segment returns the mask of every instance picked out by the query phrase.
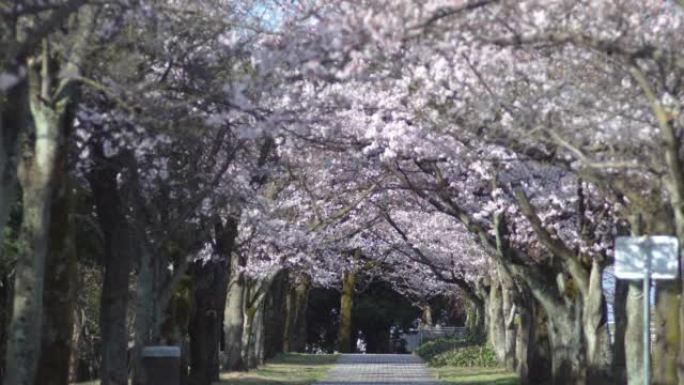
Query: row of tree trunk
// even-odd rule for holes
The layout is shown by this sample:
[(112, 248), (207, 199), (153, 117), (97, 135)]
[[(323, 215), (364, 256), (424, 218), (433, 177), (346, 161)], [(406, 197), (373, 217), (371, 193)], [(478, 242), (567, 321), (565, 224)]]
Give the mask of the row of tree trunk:
[(3, 383), (9, 385), (57, 384), (68, 377), (73, 321), (71, 307), (73, 303), (76, 260), (74, 242), (72, 237), (71, 188), (68, 177), (70, 148), (75, 108), (79, 98), (79, 88), (74, 80), (59, 78), (58, 72), (79, 75), (94, 22), (94, 13), (86, 6), (76, 26), (69, 57), (60, 63), (54, 62), (53, 45), (48, 39), (44, 39), (39, 50), (27, 60), (27, 78), (15, 84), (1, 96), (0, 113), (0, 214), (0, 257), (4, 257), (5, 245), (4, 233), (12, 208), (19, 203), (20, 219), (11, 308), (3, 317), (9, 320), (4, 364)]
[(231, 266), (232, 273), (229, 278), (223, 272), (227, 270), (206, 265), (198, 268), (198, 275), (193, 276), (195, 305), (189, 324), (190, 383), (198, 385), (208, 384), (219, 379), (219, 369), (231, 371), (245, 371), (263, 364), (265, 360), (283, 352), (304, 351), (306, 342), (306, 312), (311, 279), (307, 274), (297, 274), (287, 269), (280, 269), (260, 278), (249, 278), (239, 269), (244, 262), (234, 254)]
[[(132, 370), (135, 383), (139, 383), (140, 347), (152, 344), (181, 344), (190, 384), (207, 384), (218, 378), (220, 368), (244, 370), (260, 364), (267, 357), (282, 351), (303, 351), (305, 340), (305, 316), (311, 279), (282, 270), (259, 279), (246, 278), (241, 270), (245, 262), (235, 255), (236, 219), (218, 220), (214, 233), (217, 258), (188, 266), (175, 262), (174, 273), (169, 273), (165, 261), (179, 261), (160, 254), (138, 230), (145, 227), (130, 212), (133, 193), (118, 181), (123, 177), (135, 181), (137, 168), (130, 155), (124, 152), (114, 157), (105, 157), (102, 142), (89, 144), (94, 166), (86, 175), (97, 220), (96, 226), (102, 241), (102, 282), (99, 315), (100, 337), (99, 373), (102, 385), (125, 385)], [(32, 62), (28, 79), (10, 89), (8, 103), (2, 104), (2, 147), (0, 163), (3, 181), (0, 191), (2, 236), (14, 202), (20, 200), (20, 224), (14, 279), (2, 274), (3, 305), (1, 315), (3, 351), (2, 382), (7, 385), (66, 384), (76, 375), (79, 359), (74, 359), (74, 329), (78, 268), (74, 234), (74, 190), (69, 172), (70, 134), (78, 91), (72, 83), (56, 84), (51, 80), (56, 68), (50, 67), (50, 45), (46, 42), (40, 55)], [(73, 51), (78, 54), (91, 27), (86, 22)], [(17, 153), (21, 132), (25, 133), (23, 153)], [(51, 94), (57, 87), (60, 91), (58, 97)], [(135, 343), (131, 349), (132, 326)], [(15, 191), (21, 191), (21, 197), (13, 197)], [(131, 325), (131, 314), (135, 315), (135, 325)], [(78, 57), (69, 65), (78, 66)]]
[[(516, 191), (517, 208), (529, 223), (548, 257), (543, 261), (536, 261), (523, 249), (509, 243), (509, 236), (504, 214), (498, 213), (492, 218), (493, 234), (459, 205), (448, 192), (448, 184), (439, 170), (432, 170), (437, 186), (435, 197), (418, 188), (404, 174), (396, 173), (417, 195), (441, 211), (461, 222), (471, 233), (479, 238), (497, 269), (496, 279), (479, 284), (459, 283), (470, 303), (469, 327), (482, 330), (482, 314), (487, 338), (503, 364), (519, 371), (524, 383), (536, 383), (536, 377), (549, 377), (554, 385), (582, 385), (599, 383), (634, 384), (642, 380), (641, 358), (644, 348), (641, 344), (640, 289), (635, 285), (620, 284), (614, 298), (616, 327), (612, 340), (608, 328), (608, 310), (603, 284), (603, 272), (610, 260), (600, 253), (589, 255), (564, 243), (558, 235), (544, 226), (535, 209), (522, 190)], [(654, 364), (654, 383), (671, 385), (678, 384), (677, 364), (680, 342), (679, 295), (681, 288), (675, 284), (657, 286), (656, 339), (653, 346)], [(667, 208), (643, 208), (649, 214), (647, 231), (643, 233), (639, 220), (630, 225), (633, 234), (673, 233), (675, 225), (667, 228)], [(582, 180), (577, 183), (579, 232), (591, 243), (590, 231), (583, 213), (585, 201)], [(538, 350), (546, 351), (546, 361)], [(548, 370), (538, 364), (548, 362)], [(659, 217), (658, 212), (666, 213)]]
[[(533, 294), (541, 287), (530, 287), (529, 283), (521, 278), (522, 272), (513, 264), (499, 263), (497, 271), (488, 281), (481, 281), (467, 292), (466, 298), (468, 303), (466, 325), (471, 336), (482, 336), (493, 349), (501, 364), (519, 374), (523, 384), (532, 384), (550, 380), (555, 384), (573, 384), (604, 383), (637, 385), (643, 382), (643, 299), (641, 282), (616, 281), (613, 306), (615, 325), (611, 343), (607, 327), (607, 314), (601, 281), (602, 268), (595, 263), (589, 274), (589, 284), (584, 294), (569, 277), (558, 276), (555, 282), (559, 287), (556, 300), (548, 295), (550, 286), (544, 289), (548, 292)], [(677, 384), (677, 353), (673, 350), (677, 345), (678, 307), (672, 304), (679, 289), (676, 283), (659, 283), (656, 287), (656, 308), (654, 313), (653, 376), (653, 384)], [(635, 222), (632, 227), (634, 234), (641, 234), (641, 226)]]

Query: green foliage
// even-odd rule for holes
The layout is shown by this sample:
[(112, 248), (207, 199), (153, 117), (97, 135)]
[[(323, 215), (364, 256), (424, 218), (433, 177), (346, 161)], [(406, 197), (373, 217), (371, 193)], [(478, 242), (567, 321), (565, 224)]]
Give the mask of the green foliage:
[(428, 362), (429, 365), (435, 367), (451, 366), (460, 367), (473, 367), (496, 368), (498, 364), (495, 353), (481, 341), (480, 336), (467, 334), (461, 338), (442, 338), (429, 341), (416, 348), (415, 353)]
[(19, 241), (17, 235), (11, 226), (5, 226), (3, 230), (4, 234), (2, 248), (0, 251), (0, 274), (5, 275), (9, 274), (13, 268), (15, 262), (19, 251)]
[(414, 352), (422, 358), (427, 361), (431, 359), (435, 356), (440, 354), (457, 348), (466, 346), (466, 340), (462, 338), (440, 338), (433, 340), (429, 341), (419, 346)]
[(493, 368), (499, 366), (494, 351), (489, 347), (482, 345), (473, 345), (469, 346), (461, 347), (446, 351), (442, 353), (438, 354), (431, 358), (428, 362), (430, 366), (439, 367), (445, 366), (466, 367), (478, 367)]
[(427, 361), (428, 361), (433, 357), (439, 354), (455, 349), (470, 346), (474, 346), (485, 345), (482, 336), (470, 332), (466, 332), (463, 337), (452, 337), (440, 338), (428, 341), (416, 348), (415, 353)]
[(19, 250), (18, 237), (15, 230), (14, 230), (9, 226), (5, 226), (3, 240), (4, 238), (3, 251), (3, 255), (8, 256), (13, 256), (15, 257)]
[(464, 337), (465, 340), (467, 345), (484, 345), (486, 342), (486, 335), (483, 333), (475, 331), (467, 330)]

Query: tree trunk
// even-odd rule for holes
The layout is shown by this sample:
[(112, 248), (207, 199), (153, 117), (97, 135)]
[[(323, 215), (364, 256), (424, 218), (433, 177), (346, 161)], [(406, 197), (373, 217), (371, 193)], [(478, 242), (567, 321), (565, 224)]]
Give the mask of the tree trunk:
[(19, 160), (18, 154), (19, 140), (21, 133), (25, 131), (29, 123), (27, 81), (23, 80), (6, 91), (4, 95), (0, 94), (0, 99), (6, 99), (0, 102), (0, 380), (5, 376), (6, 366), (6, 357), (9, 326), (12, 316), (13, 287), (14, 283), (9, 258), (4, 255), (5, 231), (12, 209), (17, 202), (17, 169)]
[(250, 352), (253, 352), (254, 347), (253, 345), (255, 336), (253, 332), (253, 327), (258, 309), (255, 307), (247, 307), (244, 311), (244, 320), (242, 334), (241, 352), (240, 353), (246, 370), (253, 369), (253, 361), (250, 363)]
[(291, 321), (287, 306), (288, 298), (294, 290), (290, 286), (290, 277), (289, 270), (284, 269), (281, 274), (277, 277), (269, 290), (265, 300), (264, 309), (264, 357), (268, 359), (284, 351), (285, 342), (285, 338), (289, 331), (292, 327), (287, 323)]
[(503, 279), (501, 288), (502, 292), (501, 304), (503, 327), (503, 365), (510, 370), (515, 370), (517, 366), (516, 354), (517, 330), (515, 323), (515, 319), (516, 315), (519, 311), (517, 307), (518, 295), (511, 279)]
[[(526, 287), (548, 317), (547, 326), (550, 349), (552, 385), (586, 385), (586, 362), (583, 326), (581, 293), (569, 284), (576, 281), (573, 276), (569, 280), (562, 271), (555, 271), (556, 277), (555, 282), (549, 279), (550, 271), (538, 269), (525, 264), (512, 262), (511, 255), (516, 252), (508, 245), (505, 217), (501, 214), (496, 214), (494, 218), (496, 245), (496, 257), (500, 268), (504, 268), (509, 274), (524, 283)], [(544, 232), (539, 219), (527, 203), (527, 209), (524, 204), (521, 207), (540, 237), (550, 238), (550, 235)], [(573, 263), (573, 268), (580, 269), (578, 265)], [(581, 271), (576, 271), (574, 275), (581, 275)], [(523, 204), (527, 200), (519, 199)]]
[(643, 328), (643, 293), (640, 281), (630, 281), (628, 290), (626, 307), (627, 321), (624, 338), (627, 381), (628, 385), (643, 385)]
[(307, 313), (310, 289), (312, 284), (312, 280), (310, 275), (303, 273), (298, 276), (295, 281), (295, 287), (294, 291), (295, 295), (295, 306), (294, 329), (291, 338), (292, 343), (291, 344), (292, 351), (298, 352), (302, 352), (306, 349), (307, 335)]
[(218, 379), (218, 356), (221, 333), (221, 323), (219, 317), (223, 308), (218, 297), (225, 296), (225, 290), (221, 291), (227, 280), (227, 268), (222, 261), (198, 261), (191, 266), (193, 285), (193, 309), (188, 328), (190, 339), (190, 383), (194, 385), (208, 385)]
[(160, 270), (158, 265), (160, 257), (151, 255), (149, 248), (144, 244), (146, 240), (141, 240), (140, 244), (142, 248), (141, 252), (140, 265), (137, 282), (135, 313), (135, 343), (132, 354), (133, 380), (134, 385), (145, 385), (147, 381), (143, 376), (143, 372), (141, 368), (142, 360), (142, 349), (146, 346), (153, 345), (157, 343), (159, 335), (156, 326), (160, 317), (160, 305), (157, 301), (157, 297), (159, 278), (158, 274)]
[[(682, 144), (681, 135), (675, 126), (675, 121), (666, 110), (664, 106), (660, 103), (652, 85), (636, 64), (630, 68), (633, 76), (641, 88), (644, 95), (649, 102), (655, 119), (658, 124), (663, 146), (663, 152), (667, 175), (663, 177), (668, 193), (669, 202), (674, 214), (675, 234), (679, 241), (679, 250), (680, 266), (683, 266), (684, 258), (684, 165), (680, 156)], [(684, 354), (679, 353), (684, 351), (684, 313), (684, 301), (679, 300), (679, 325), (676, 338), (679, 342), (675, 350), (668, 347), (670, 356), (677, 356), (679, 384), (684, 384)], [(666, 340), (671, 340), (670, 336), (674, 336), (674, 329), (668, 329)], [(682, 277), (680, 268), (679, 280), (680, 284), (680, 296), (682, 287), (681, 282)], [(670, 320), (675, 321), (675, 317), (671, 316)]]
[(191, 269), (193, 277), (193, 309), (189, 327), (190, 339), (190, 376), (192, 385), (203, 385), (219, 380), (220, 369), (219, 348), (223, 342), (225, 349), (225, 343), (222, 339), (222, 328), (227, 296), (231, 257), (237, 235), (237, 220), (231, 217), (224, 224), (219, 221), (215, 227), (216, 251), (219, 256), (218, 259), (207, 262), (202, 261), (194, 263)]
[(465, 324), (467, 332), (472, 336), (476, 338), (480, 338), (486, 335), (485, 322), (485, 314), (484, 301), (477, 299), (467, 299), (466, 312), (466, 320)]
[(497, 360), (502, 364), (506, 364), (506, 357), (505, 344), (506, 340), (505, 329), (505, 321), (503, 311), (503, 300), (501, 283), (499, 282), (498, 278), (494, 278), (491, 285), (488, 303), (489, 323), (488, 338), (488, 342), (494, 351), (497, 357)]
[(219, 317), (220, 324), (218, 325), (220, 338), (219, 348), (215, 368), (214, 368), (216, 380), (219, 379), (222, 362), (221, 352), (225, 352), (226, 346), (226, 341), (224, 331), (226, 302), (227, 304), (228, 287), (231, 275), (231, 272), (235, 272), (233, 264), (234, 254), (235, 248), (235, 244), (238, 234), (239, 217), (233, 216), (229, 216), (224, 223), (220, 221), (215, 225), (216, 249), (217, 253), (224, 262), (225, 270), (225, 279), (221, 281), (221, 285), (218, 289), (218, 299), (216, 311)]
[(549, 383), (552, 377), (551, 362), (551, 350), (550, 337), (549, 333), (550, 329), (548, 317), (543, 307), (539, 305), (535, 302), (531, 300), (533, 313), (532, 326), (533, 333), (531, 342), (529, 355), (532, 359), (528, 363), (531, 382), (534, 384), (542, 384)]
[(70, 358), (69, 367), (69, 378), (68, 382), (71, 383), (81, 382), (81, 379), (79, 377), (79, 367), (80, 355), (78, 349), (79, 349), (82, 333), (82, 322), (80, 318), (78, 312), (80, 311), (76, 310), (74, 312), (74, 324), (72, 338), (71, 343), (72, 349), (72, 353)]
[(132, 244), (134, 239), (125, 215), (125, 208), (122, 202), (117, 180), (121, 167), (115, 159), (105, 158), (101, 144), (97, 144), (91, 147), (94, 161), (94, 166), (88, 178), (92, 191), (99, 224), (104, 237), (104, 263), (103, 282), (100, 305), (101, 357), (100, 377), (102, 385), (126, 385), (128, 381), (128, 340), (127, 317), (129, 293), (129, 274), (135, 248)]
[(224, 313), (224, 322), (225, 354), (224, 369), (231, 371), (238, 371), (246, 369), (241, 357), (244, 316), (244, 303), (245, 279), (243, 273), (239, 271), (238, 258), (233, 258), (232, 265), (237, 268), (231, 268), (232, 273), (229, 284), (227, 298)]
[[(517, 328), (515, 322), (516, 310), (513, 309), (503, 313), (506, 318), (504, 318), (504, 347), (503, 345), (504, 359), (503, 363), (505, 367), (511, 370), (516, 370), (518, 364), (516, 352), (517, 334)], [(508, 302), (504, 299), (504, 303)]]
[(533, 326), (534, 317), (532, 307), (533, 305), (529, 299), (519, 295), (520, 298), (516, 302), (516, 315), (514, 327), (516, 328), (515, 339), (515, 357), (516, 365), (515, 370), (520, 379), (520, 385), (527, 385), (532, 384), (530, 377), (530, 364), (535, 358), (530, 347), (534, 337), (534, 330)]
[[(643, 338), (643, 329), (644, 325), (643, 312), (643, 296), (642, 283), (638, 281), (629, 281), (628, 285), (626, 303), (626, 322), (624, 338), (625, 360), (625, 365), (627, 381), (627, 385), (637, 385), (643, 383), (643, 355), (644, 351)], [(630, 218), (631, 234), (638, 237), (644, 233), (642, 217), (639, 213)]]
[(295, 277), (291, 277), (289, 284), (288, 291), (285, 296), (285, 316), (283, 332), (283, 352), (290, 352), (295, 351), (294, 346), (294, 340), (295, 328), (297, 317), (297, 313), (296, 284)]
[(434, 323), (433, 324), (432, 310), (429, 303), (425, 303), (420, 306), (420, 307), (422, 311), (421, 317), (421, 321), (424, 325), (432, 327)]
[(341, 353), (351, 353), (355, 350), (352, 345), (353, 341), (352, 330), (352, 316), (354, 301), (357, 271), (348, 271), (344, 273), (342, 284), (342, 289), (340, 309), (340, 322), (338, 336), (338, 348)]
[[(24, 131), (29, 123), (27, 83), (25, 79), (8, 90), (4, 95), (0, 95), (0, 99), (6, 98), (0, 109), (0, 231), (0, 245), (4, 245), (4, 230), (12, 207), (17, 202), (16, 190), (17, 184), (18, 149), (20, 133)], [(0, 246), (0, 259), (4, 250)]]
[[(561, 311), (564, 309), (556, 309), (552, 316), (549, 316), (549, 331), (552, 361), (552, 381), (553, 385), (587, 385), (586, 376), (586, 362), (581, 323), (580, 317), (578, 309), (571, 307), (571, 311)], [(548, 309), (549, 313), (555, 309)]]
[(263, 364), (264, 360), (264, 337), (265, 333), (264, 326), (264, 305), (262, 302), (256, 309), (251, 326), (251, 336), (248, 347), (247, 362), (248, 368), (253, 369)]
[(50, 249), (46, 257), (45, 291), (43, 299), (44, 318), (43, 320), (41, 353), (35, 385), (67, 385), (69, 381), (69, 368), (72, 345), (74, 321), (75, 286), (77, 279), (77, 263), (70, 214), (72, 205), (71, 192), (67, 167), (68, 159), (68, 151), (64, 150), (59, 153), (56, 165), (56, 171), (59, 175), (56, 182), (52, 202), (52, 207), (50, 231)]
[(195, 385), (210, 385), (214, 379), (212, 370), (213, 356), (218, 349), (218, 343), (217, 328), (218, 320), (215, 313), (209, 312), (193, 318), (189, 326), (190, 336), (190, 364), (189, 383)]
[(48, 104), (52, 74), (48, 64), (50, 59), (49, 46), (46, 40), (40, 62), (30, 65), (29, 74), (29, 85), (30, 105), (34, 123), (34, 132), (29, 136), (28, 141), (19, 170), (19, 178), (22, 188), (23, 221), (21, 228), (21, 249), (16, 264), (13, 315), (10, 327), (7, 355), (7, 369), (4, 381), (5, 385), (33, 385), (39, 359), (43, 313), (42, 309), (45, 268), (45, 260), (48, 248), (51, 213), (51, 201), (56, 180), (56, 162), (61, 151), (65, 151), (65, 131), (70, 123), (66, 117), (72, 101), (72, 95), (59, 99), (53, 104)]
[(0, 347), (2, 350), (0, 356), (1, 361), (0, 364), (0, 378), (4, 377), (6, 369), (6, 365), (5, 354), (7, 350), (7, 346), (9, 327), (12, 316), (13, 287), (13, 277), (8, 273), (0, 276), (0, 300), (3, 307), (0, 310), (0, 327), (3, 327), (0, 331)]
[(679, 282), (658, 281), (656, 289), (656, 301), (654, 318), (655, 336), (652, 347), (652, 371), (653, 375), (652, 380), (653, 385), (676, 385), (678, 382), (677, 371), (677, 355), (679, 347), (679, 310), (680, 300), (679, 295), (681, 291)]
[(252, 279), (246, 285), (244, 304), (244, 322), (242, 338), (242, 349), (241, 353), (243, 362), (250, 369), (255, 368), (263, 358), (263, 345), (264, 341), (263, 324), (263, 309), (267, 293), (275, 279), (282, 274), (282, 270), (278, 270), (269, 274), (265, 278)]
[(613, 380), (616, 385), (627, 385), (625, 349), (625, 335), (627, 323), (626, 301), (627, 301), (628, 283), (620, 279), (616, 280), (613, 309), (614, 313), (615, 327), (613, 347)]
[(598, 261), (594, 259), (589, 277), (589, 284), (583, 299), (583, 326), (586, 350), (587, 368), (587, 379), (590, 384), (597, 383), (606, 383), (610, 381), (611, 377), (611, 364), (612, 358), (610, 352), (610, 342), (607, 318), (607, 307), (603, 293), (602, 282), (602, 268)]

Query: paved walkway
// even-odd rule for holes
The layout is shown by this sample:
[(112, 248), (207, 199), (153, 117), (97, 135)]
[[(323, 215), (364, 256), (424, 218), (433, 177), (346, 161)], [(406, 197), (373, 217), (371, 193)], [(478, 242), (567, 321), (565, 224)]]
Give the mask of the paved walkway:
[(316, 384), (321, 385), (392, 385), (396, 384), (403, 385), (439, 385), (438, 381), (430, 374), (422, 360), (416, 356), (405, 354), (343, 354), (335, 365), (329, 372), (325, 380)]

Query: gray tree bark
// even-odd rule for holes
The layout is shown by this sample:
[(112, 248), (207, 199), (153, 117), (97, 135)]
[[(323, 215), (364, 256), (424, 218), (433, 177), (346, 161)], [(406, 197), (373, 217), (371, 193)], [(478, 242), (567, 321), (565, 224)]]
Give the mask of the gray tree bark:
[(208, 262), (200, 261), (191, 267), (193, 283), (193, 309), (188, 329), (190, 338), (190, 383), (194, 385), (209, 385), (214, 381), (218, 381), (219, 367), (218, 356), (221, 334), (221, 320), (222, 310), (226, 304), (221, 304), (221, 296), (226, 294), (225, 285), (227, 281), (227, 268), (222, 261), (212, 261)]
[(126, 385), (128, 381), (128, 338), (127, 317), (129, 294), (129, 274), (136, 249), (130, 226), (125, 215), (125, 209), (118, 186), (117, 175), (123, 169), (118, 160), (105, 157), (101, 144), (96, 144), (90, 147), (95, 165), (88, 177), (93, 195), (98, 221), (104, 237), (104, 261), (103, 284), (100, 303), (100, 327), (102, 340), (100, 378), (102, 385)]
[(298, 275), (295, 281), (294, 294), (294, 305), (295, 313), (293, 319), (293, 330), (289, 337), (290, 343), (290, 351), (301, 352), (305, 350), (307, 339), (307, 314), (309, 295), (312, 283), (311, 275), (303, 273)]
[(602, 286), (602, 267), (598, 261), (594, 260), (590, 271), (588, 286), (585, 291), (583, 297), (582, 311), (584, 336), (586, 345), (586, 355), (588, 366), (587, 380), (591, 383), (603, 383), (611, 381), (611, 369), (612, 360), (607, 318), (607, 307)]
[[(587, 369), (582, 318), (582, 304), (580, 294), (577, 289), (572, 287), (573, 279), (557, 271), (555, 282), (550, 281), (548, 276), (549, 272), (539, 270), (535, 267), (513, 262), (510, 254), (514, 252), (509, 246), (506, 237), (506, 231), (505, 218), (501, 215), (496, 215), (494, 219), (496, 234), (496, 255), (501, 267), (506, 269), (510, 275), (517, 278), (526, 285), (530, 293), (544, 310), (548, 317), (548, 330), (551, 360), (551, 376), (553, 385), (584, 385), (586, 381), (586, 373)], [(521, 207), (534, 227), (539, 227), (540, 225), (533, 210), (525, 206), (523, 201)], [(539, 236), (547, 236), (540, 232)]]
[(486, 335), (485, 308), (484, 301), (476, 298), (467, 298), (466, 319), (465, 325), (467, 330), (471, 335), (480, 337)]
[(264, 303), (261, 303), (256, 309), (252, 320), (249, 326), (251, 336), (248, 343), (247, 362), (248, 369), (252, 369), (256, 368), (264, 363), (264, 338), (265, 334), (264, 323)]
[(430, 326), (430, 327), (434, 325), (431, 307), (429, 303), (425, 303), (420, 306), (422, 312), (421, 316), (421, 320), (424, 325)]
[(656, 292), (655, 290), (656, 300), (653, 319), (655, 334), (652, 344), (652, 381), (653, 385), (678, 385), (677, 364), (677, 358), (679, 350), (679, 332), (680, 316), (679, 311), (681, 287), (679, 282), (657, 281)]
[(517, 328), (515, 324), (516, 314), (523, 308), (518, 308), (519, 294), (513, 279), (503, 266), (499, 266), (498, 273), (501, 283), (501, 309), (503, 324), (503, 345), (502, 349), (503, 353), (503, 363), (505, 367), (511, 370), (515, 370), (518, 363), (516, 357)]
[[(675, 234), (679, 240), (679, 247), (680, 267), (684, 261), (684, 165), (681, 158), (681, 151), (682, 143), (680, 134), (675, 126), (676, 119), (671, 119), (670, 115), (660, 101), (652, 84), (635, 62), (631, 69), (632, 75), (637, 82), (651, 107), (653, 115), (659, 127), (662, 143), (666, 175), (663, 179), (668, 192), (669, 203), (674, 214)], [(684, 301), (681, 301), (681, 270), (680, 268), (679, 315), (678, 319), (671, 313), (672, 317), (668, 322), (680, 324), (676, 334), (672, 325), (668, 325), (667, 338), (668, 343), (667, 355), (676, 356), (678, 361), (677, 374), (679, 384), (684, 384), (684, 353), (684, 325)], [(668, 373), (667, 378), (674, 378), (674, 373)], [(668, 341), (678, 340), (676, 346)], [(670, 295), (671, 305), (676, 303)], [(672, 366), (668, 364), (664, 369), (668, 369)]]
[[(43, 313), (42, 309), (46, 255), (48, 250), (51, 203), (56, 181), (56, 162), (61, 152), (66, 150), (66, 131), (69, 125), (68, 112), (75, 100), (77, 91), (76, 84), (70, 79), (55, 80), (55, 69), (50, 64), (52, 59), (49, 42), (45, 40), (39, 57), (29, 64), (29, 101), (34, 131), (27, 135), (27, 142), (20, 164), (18, 176), (22, 187), (22, 201), (23, 213), (21, 231), (21, 251), (15, 267), (16, 272), (13, 311), (7, 351), (7, 368), (4, 381), (5, 385), (33, 385), (35, 378), (40, 350)], [(70, 73), (78, 73), (92, 22), (91, 16), (86, 16), (72, 47), (72, 54), (65, 68)], [(59, 94), (54, 94), (56, 90), (60, 90)]]
[(229, 283), (226, 304), (224, 311), (224, 329), (225, 347), (224, 351), (225, 357), (223, 365), (225, 370), (234, 371), (247, 370), (241, 356), (243, 334), (244, 312), (245, 288), (245, 281), (244, 274), (239, 271), (240, 266), (245, 263), (239, 257), (234, 256), (231, 261), (231, 270), (232, 272)]
[[(23, 80), (5, 92), (0, 98), (6, 98), (0, 109), (0, 230), (0, 245), (4, 244), (4, 229), (8, 219), (11, 208), (17, 199), (16, 191), (17, 185), (18, 149), (20, 133), (24, 131), (29, 123), (29, 119), (27, 81)], [(0, 247), (0, 259), (4, 250)]]
[(640, 282), (634, 282), (630, 281), (628, 290), (626, 307), (627, 321), (625, 332), (625, 353), (627, 380), (628, 385), (638, 385), (643, 383), (643, 327), (643, 293)]
[(583, 339), (581, 322), (580, 309), (575, 308), (570, 311), (564, 311), (561, 309), (556, 309), (554, 314), (549, 316), (549, 332), (551, 349), (552, 377), (554, 385), (587, 385), (586, 371), (587, 372), (585, 352), (583, 344)]
[(355, 293), (355, 288), (357, 272), (355, 271), (346, 271), (343, 276), (340, 310), (340, 322), (338, 334), (338, 348), (341, 353), (352, 353), (354, 350), (354, 346), (352, 346), (352, 316)]
[(495, 352), (497, 359), (500, 363), (504, 364), (506, 360), (505, 341), (506, 341), (505, 322), (503, 311), (503, 297), (501, 284), (497, 276), (492, 281), (488, 303), (489, 323), (489, 329), (487, 335), (489, 344)]
[(228, 290), (231, 257), (237, 235), (237, 219), (229, 218), (225, 224), (219, 220), (215, 226), (215, 235), (216, 251), (220, 258), (214, 261), (195, 263), (191, 269), (194, 283), (193, 288), (193, 310), (188, 330), (190, 335), (190, 375), (192, 385), (209, 384), (213, 381), (218, 381), (220, 369), (219, 354), (222, 332), (224, 312)]
[(286, 337), (292, 321), (287, 307), (288, 298), (293, 291), (289, 283), (294, 280), (290, 276), (288, 269), (284, 269), (280, 275), (275, 279), (266, 297), (264, 307), (264, 357), (267, 359), (275, 356), (275, 355), (284, 351)]
[(246, 285), (246, 289), (244, 292), (244, 321), (242, 335), (242, 348), (241, 353), (243, 363), (250, 369), (255, 368), (263, 358), (263, 345), (264, 341), (263, 328), (263, 309), (265, 300), (268, 292), (275, 279), (281, 274), (282, 270), (278, 270), (270, 273), (265, 277), (256, 279), (251, 279)]
[[(68, 147), (59, 152), (56, 162), (56, 170), (57, 175), (52, 200), (50, 232), (50, 248), (46, 257), (45, 287), (43, 301), (44, 316), (42, 330), (41, 353), (35, 383), (37, 385), (69, 385), (69, 372), (74, 322), (75, 287), (77, 282), (77, 260), (70, 215), (72, 207), (72, 192), (68, 172)], [(70, 117), (65, 123), (69, 127), (73, 124)]]
[(626, 303), (627, 299), (628, 287), (627, 281), (617, 280), (615, 289), (614, 302), (614, 310), (615, 328), (613, 348), (613, 380), (616, 385), (627, 385), (625, 353), (625, 335), (627, 323)]
[(515, 337), (515, 357), (516, 365), (515, 370), (520, 379), (521, 385), (526, 385), (530, 384), (530, 362), (536, 359), (530, 346), (534, 336), (534, 317), (532, 307), (533, 305), (530, 299), (521, 295), (516, 304), (517, 309), (516, 314), (515, 326), (516, 330)]
[(4, 254), (5, 236), (5, 230), (12, 208), (17, 201), (17, 186), (18, 148), (20, 134), (25, 130), (29, 123), (29, 118), (27, 81), (24, 79), (0, 96), (0, 100), (5, 98), (5, 102), (0, 104), (0, 264), (2, 268), (0, 280), (0, 378), (4, 376), (6, 368), (6, 358), (8, 335), (12, 314), (13, 288), (13, 276), (10, 269), (10, 258)]
[[(628, 385), (635, 385), (643, 383), (643, 355), (644, 349), (642, 336), (644, 323), (643, 314), (643, 291), (641, 282), (629, 281), (625, 308), (626, 312), (626, 321), (624, 339), (625, 362), (626, 376)], [(640, 214), (630, 218), (631, 226), (631, 232), (633, 236), (638, 236), (643, 234), (643, 226)]]

